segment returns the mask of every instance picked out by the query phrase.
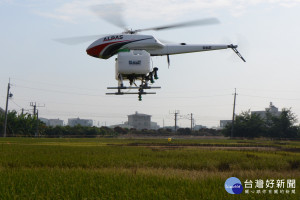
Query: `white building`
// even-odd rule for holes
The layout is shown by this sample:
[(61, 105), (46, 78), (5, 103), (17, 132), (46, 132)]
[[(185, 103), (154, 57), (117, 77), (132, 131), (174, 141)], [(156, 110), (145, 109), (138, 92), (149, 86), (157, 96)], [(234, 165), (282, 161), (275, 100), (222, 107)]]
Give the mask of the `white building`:
[(53, 126), (51, 127), (59, 126), (63, 126), (63, 120), (57, 119), (52, 119), (40, 118), (38, 119), (46, 124), (46, 126)]
[(143, 129), (151, 129), (151, 115), (141, 114), (137, 112), (135, 114), (129, 115), (128, 116), (128, 124), (133, 127), (140, 130)]
[(270, 102), (270, 104), (268, 108), (265, 108), (265, 111), (251, 111), (251, 116), (252, 114), (256, 114), (258, 115), (262, 118), (264, 118), (262, 119), (266, 118), (266, 113), (268, 112), (274, 116), (280, 116), (281, 112), (279, 111), (277, 107), (274, 106), (272, 102)]
[(161, 127), (156, 123), (158, 122), (151, 122), (151, 129), (156, 130), (157, 130)]
[(231, 124), (232, 122), (232, 120), (220, 120), (220, 128), (225, 128), (227, 124)]
[(68, 121), (68, 125), (72, 127), (76, 126), (77, 125), (85, 126), (90, 127), (94, 126), (93, 125), (93, 120), (89, 119), (80, 119), (79, 117), (77, 118), (69, 118)]
[(43, 124), (44, 122), (46, 126), (49, 126), (49, 120), (45, 118), (41, 118), (40, 116), (39, 120), (43, 122)]
[(193, 130), (196, 130), (194, 131), (198, 130), (203, 129), (208, 127), (201, 125), (195, 125), (193, 128)]
[(63, 126), (64, 121), (59, 119), (49, 119), (49, 126), (55, 127), (56, 126)]

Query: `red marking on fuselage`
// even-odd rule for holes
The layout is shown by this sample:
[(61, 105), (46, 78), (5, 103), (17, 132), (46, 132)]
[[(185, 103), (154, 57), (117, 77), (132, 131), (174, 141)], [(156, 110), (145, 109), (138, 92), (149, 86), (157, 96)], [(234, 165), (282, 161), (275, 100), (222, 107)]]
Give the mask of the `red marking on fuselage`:
[(130, 40), (125, 40), (123, 41), (119, 41), (106, 43), (95, 46), (86, 50), (87, 54), (91, 56), (99, 58), (100, 56), (101, 51), (108, 46), (112, 44), (124, 42), (126, 42)]

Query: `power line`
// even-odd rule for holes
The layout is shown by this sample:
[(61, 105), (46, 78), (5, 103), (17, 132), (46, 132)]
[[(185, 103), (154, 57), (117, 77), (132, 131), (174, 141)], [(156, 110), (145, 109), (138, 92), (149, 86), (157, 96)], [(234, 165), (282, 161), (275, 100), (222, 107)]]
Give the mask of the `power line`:
[(295, 92), (299, 93), (300, 91), (300, 90), (296, 90), (284, 89), (276, 89), (278, 90), (270, 89), (265, 89), (257, 88), (259, 89), (249, 88), (238, 88), (236, 89), (243, 90), (248, 90), (257, 91), (266, 92), (264, 91), (273, 92), (291, 92), (295, 93)]
[(163, 96), (160, 98), (169, 99), (167, 98), (178, 99), (188, 99), (203, 98), (218, 97), (227, 96), (231, 96), (231, 94), (218, 94), (220, 95), (216, 94), (218, 95), (210, 95), (194, 96), (174, 96), (176, 97), (172, 96), (174, 97), (170, 96), (169, 97), (167, 96)]
[[(28, 82), (37, 83), (55, 86), (67, 88), (70, 88), (83, 90), (98, 91), (97, 89), (84, 88), (71, 86), (59, 84), (55, 84), (46, 82), (36, 81), (21, 79), (17, 78), (13, 78), (14, 80), (18, 80)], [(71, 92), (61, 91), (45, 89), (40, 88), (36, 88), (25, 86), (17, 86), (20, 87), (30, 89), (46, 91), (51, 92), (64, 93), (78, 95), (95, 96), (99, 96), (98, 94), (75, 93)], [(165, 98), (174, 98), (178, 99), (183, 98), (200, 98), (213, 97), (228, 96), (231, 94), (217, 94), (215, 95), (210, 95), (190, 96), (184, 96), (162, 97)], [(278, 91), (282, 91), (287, 92), (285, 91), (294, 92), (300, 92), (296, 90), (278, 90), (266, 89), (244, 88), (238, 88), (244, 90), (264, 91), (273, 91), (277, 92)], [(248, 95), (244, 95), (240, 94), (240, 95), (249, 97), (268, 98), (287, 100), (300, 100), (299, 98), (294, 99), (290, 99), (273, 97), (260, 96)], [(216, 91), (223, 91), (228, 90), (230, 89), (213, 89)], [(212, 91), (211, 88), (210, 90), (206, 90), (208, 91)], [(105, 96), (106, 95), (102, 95), (100, 96)]]
[[(72, 92), (66, 91), (55, 90), (40, 88), (24, 86), (14, 85), (19, 88), (24, 88), (28, 89), (41, 91), (45, 92), (58, 93), (66, 95), (67, 94), (74, 95), (91, 96), (101, 97), (105, 97), (106, 95), (97, 94), (79, 93)], [(218, 97), (225, 96), (230, 96), (230, 94), (222, 94), (218, 95), (211, 95), (193, 96), (179, 96), (171, 97), (163, 96), (160, 98), (169, 99), (167, 98), (178, 99), (187, 99), (204, 98)]]
[(11, 103), (12, 102), (18, 107), (22, 109), (22, 107), (16, 103), (11, 99)]
[(57, 93), (64, 94), (78, 95), (87, 96), (93, 96), (104, 97), (105, 95), (94, 94), (80, 93), (75, 93), (66, 91), (52, 90), (48, 89), (36, 88), (23, 86), (15, 85), (16, 87), (29, 89), (33, 90), (37, 90), (47, 92)]
[(42, 84), (49, 85), (57, 87), (61, 87), (60, 88), (62, 87), (72, 89), (86, 90), (95, 91), (100, 91), (97, 89), (93, 89), (87, 88), (77, 87), (65, 85), (57, 84), (50, 83), (38, 81), (27, 80), (15, 78), (12, 79), (26, 82), (37, 83)]
[(285, 100), (300, 101), (300, 98), (291, 99), (287, 98), (282, 98), (274, 97), (260, 96), (252, 95), (242, 94), (238, 94), (241, 96), (250, 97), (257, 98), (272, 99)]
[[(15, 80), (17, 80), (27, 82), (43, 84), (48, 85), (60, 87), (76, 89), (94, 91), (99, 91), (96, 89), (84, 88), (80, 87), (76, 87), (67, 85), (59, 84), (55, 84), (47, 82), (37, 81), (21, 79), (17, 78), (12, 78)], [(263, 91), (271, 91), (276, 92), (280, 91), (289, 92), (300, 92), (296, 90), (285, 90), (287, 89), (281, 90), (268, 89), (264, 89), (258, 88), (260, 89), (250, 88), (238, 88), (238, 89), (242, 90), (246, 90)], [(230, 95), (231, 94), (227, 94), (225, 95), (211, 95), (197, 96), (193, 96), (193, 98), (211, 97), (226, 96)], [(220, 91), (231, 90), (227, 88), (228, 89), (208, 89), (210, 90), (203, 89), (200, 91)], [(190, 97), (186, 97), (177, 96), (173, 97), (166, 97), (169, 98), (192, 98)], [(271, 98), (273, 97), (261, 97), (263, 98)], [(255, 97), (260, 97), (262, 96), (252, 96)], [(298, 99), (290, 99), (293, 100), (300, 100)], [(34, 89), (30, 87), (27, 87), (26, 88), (29, 88)], [(35, 89), (39, 89), (40, 88), (33, 88)], [(251, 95), (247, 95), (250, 97), (251, 97)], [(25, 88), (25, 87), (24, 85), (23, 87)], [(196, 91), (199, 92), (199, 90)], [(18, 86), (21, 87), (22, 87), (22, 86)], [(45, 88), (44, 90), (46, 90)], [(178, 93), (177, 91), (176, 93)], [(288, 98), (287, 100), (289, 100)]]

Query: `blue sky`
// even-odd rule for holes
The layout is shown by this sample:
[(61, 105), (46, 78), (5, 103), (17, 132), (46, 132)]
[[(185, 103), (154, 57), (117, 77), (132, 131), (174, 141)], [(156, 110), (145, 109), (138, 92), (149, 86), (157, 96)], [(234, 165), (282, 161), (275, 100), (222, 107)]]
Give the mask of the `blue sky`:
[(142, 102), (137, 101), (137, 96), (105, 96), (107, 86), (113, 86), (117, 84), (114, 78), (114, 58), (107, 60), (96, 59), (87, 55), (85, 50), (92, 41), (74, 46), (63, 45), (52, 40), (56, 38), (113, 33), (119, 33), (123, 30), (100, 19), (90, 11), (89, 6), (108, 3), (108, 1), (100, 1), (90, 0), (86, 1), (30, 0), (0, 0), (0, 23), (2, 28), (0, 34), (1, 53), (0, 94), (0, 107), (5, 107), (6, 89), (9, 77), (11, 78), (13, 98), (9, 105), (9, 109), (31, 109), (30, 102), (36, 102), (46, 106), (39, 109), (40, 117), (65, 119), (75, 117), (94, 119), (96, 123), (110, 125), (127, 121), (127, 115), (136, 111), (152, 115), (152, 120), (162, 125), (163, 119), (166, 125), (174, 125), (174, 116), (169, 113), (179, 109), (182, 116), (178, 123), (182, 126), (189, 126), (190, 121), (184, 118), (192, 112), (198, 125), (217, 126), (220, 119), (231, 119), (234, 88), (237, 88), (237, 113), (248, 110), (262, 110), (272, 102), (279, 108), (290, 108), (300, 117), (300, 106), (299, 61), (300, 43), (299, 12), (300, 0), (259, 0), (239, 1), (235, 0), (183, 1), (174, 0), (160, 1), (112, 1), (116, 3), (124, 3), (124, 18), (129, 28), (136, 29), (181, 22), (210, 17), (217, 17), (222, 23), (218, 25), (186, 28), (155, 32), (143, 32), (168, 41), (201, 44), (237, 43), (241, 53), (248, 62), (244, 64), (230, 49), (221, 51), (186, 54), (170, 56), (172, 66), (168, 69), (166, 57), (153, 57), (154, 66), (159, 68), (159, 79), (155, 85), (163, 87), (154, 95), (144, 96)]

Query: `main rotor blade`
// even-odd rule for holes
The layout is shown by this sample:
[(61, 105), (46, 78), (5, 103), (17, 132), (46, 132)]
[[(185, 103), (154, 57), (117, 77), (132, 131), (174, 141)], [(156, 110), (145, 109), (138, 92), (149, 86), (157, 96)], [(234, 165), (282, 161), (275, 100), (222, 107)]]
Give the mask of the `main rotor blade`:
[(123, 20), (123, 16), (122, 14), (124, 9), (122, 4), (103, 4), (105, 5), (100, 4), (102, 5), (91, 6), (90, 9), (98, 16), (102, 19), (116, 26), (127, 30), (126, 27), (127, 27), (125, 22)]
[(69, 45), (74, 45), (87, 42), (93, 40), (99, 39), (102, 35), (91, 35), (89, 36), (83, 36), (75, 37), (61, 38), (53, 39), (54, 41), (62, 43)]
[(137, 29), (136, 32), (146, 31), (153, 30), (158, 31), (167, 29), (178, 28), (185, 27), (196, 26), (211, 25), (220, 23), (220, 21), (216, 18), (208, 18), (204, 19), (192, 21), (180, 23), (168, 25), (155, 27), (142, 29)]

